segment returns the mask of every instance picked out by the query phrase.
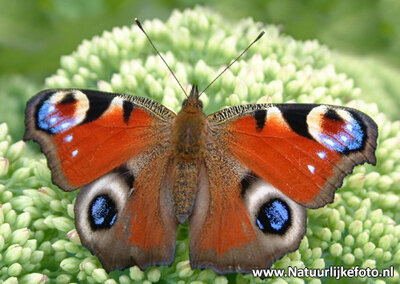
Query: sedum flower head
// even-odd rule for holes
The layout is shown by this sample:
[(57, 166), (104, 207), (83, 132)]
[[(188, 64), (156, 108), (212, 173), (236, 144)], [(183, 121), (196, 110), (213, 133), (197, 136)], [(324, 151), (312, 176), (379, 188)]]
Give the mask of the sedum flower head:
[[(226, 106), (254, 102), (298, 102), (335, 104), (355, 107), (371, 115), (379, 125), (379, 136), (376, 167), (369, 165), (358, 166), (352, 175), (346, 178), (342, 188), (337, 191), (334, 203), (316, 210), (308, 210), (308, 223), (307, 232), (298, 250), (285, 256), (274, 264), (273, 268), (286, 268), (290, 266), (314, 268), (326, 268), (335, 265), (381, 268), (395, 267), (395, 277), (386, 281), (399, 282), (400, 251), (400, 123), (390, 121), (374, 104), (363, 101), (362, 92), (347, 75), (336, 71), (330, 52), (316, 41), (301, 42), (282, 34), (276, 26), (264, 26), (249, 19), (233, 24), (226, 21), (219, 15), (202, 8), (190, 10), (175, 11), (165, 23), (158, 20), (145, 21), (143, 25), (185, 88), (194, 83), (203, 88), (241, 51), (257, 36), (262, 28), (267, 34), (245, 56), (231, 67), (202, 97), (207, 114)], [(264, 282), (287, 283), (303, 283), (303, 279), (261, 279), (248, 275), (217, 276), (212, 270), (192, 270), (188, 258), (187, 227), (181, 226), (178, 237), (175, 261), (171, 267), (151, 267), (144, 271), (135, 266), (125, 270), (106, 273), (98, 259), (81, 245), (74, 226), (73, 204), (76, 193), (65, 193), (51, 183), (51, 176), (43, 156), (33, 156), (25, 151), (24, 143), (12, 141), (6, 124), (0, 124), (0, 281), (7, 283), (42, 283), (49, 281), (60, 283), (130, 283), (134, 282), (153, 283), (157, 282), (186, 283), (259, 283)], [(183, 93), (160, 59), (151, 48), (145, 37), (136, 26), (132, 25), (113, 29), (82, 43), (73, 54), (61, 57), (61, 68), (46, 80), (46, 88), (81, 87), (151, 97), (177, 112), (184, 97)], [(311, 283), (331, 282), (335, 279), (304, 279)], [(347, 282), (358, 281), (353, 279), (340, 279)], [(368, 279), (380, 283), (378, 279)]]

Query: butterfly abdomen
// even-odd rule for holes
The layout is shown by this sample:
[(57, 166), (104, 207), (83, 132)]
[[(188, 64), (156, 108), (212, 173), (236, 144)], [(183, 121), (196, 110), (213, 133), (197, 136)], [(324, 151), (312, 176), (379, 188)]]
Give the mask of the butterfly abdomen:
[(175, 119), (172, 132), (172, 141), (171, 145), (172, 149), (173, 169), (173, 194), (175, 215), (180, 223), (184, 223), (191, 214), (198, 188), (198, 179), (199, 171), (205, 149), (206, 125), (206, 117), (202, 111), (201, 105), (195, 96), (192, 97), (184, 104), (182, 109)]

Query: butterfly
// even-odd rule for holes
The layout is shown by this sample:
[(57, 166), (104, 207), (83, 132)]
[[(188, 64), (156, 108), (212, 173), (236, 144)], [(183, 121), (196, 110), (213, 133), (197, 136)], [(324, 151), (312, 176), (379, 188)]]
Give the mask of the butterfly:
[(75, 202), (75, 222), (82, 244), (98, 257), (107, 271), (138, 265), (142, 269), (155, 265), (171, 265), (173, 261), (178, 225), (189, 222), (189, 242), (191, 268), (210, 268), (219, 273), (248, 273), (253, 269), (270, 267), (274, 261), (297, 249), (305, 233), (307, 220), (306, 208), (319, 208), (333, 201), (335, 191), (355, 166), (366, 162), (376, 164), (377, 125), (369, 116), (355, 109), (337, 106), (312, 104), (251, 104), (229, 107), (209, 115), (204, 114), (198, 86), (193, 85), (189, 96), (184, 100), (180, 112), (176, 114), (156, 101), (142, 97), (81, 89), (53, 89), (41, 91), (27, 103), (25, 140), (33, 140), (39, 143), (51, 169), (53, 183), (66, 191), (80, 189)]
[(183, 102), (182, 109), (177, 115), (159, 103), (147, 98), (89, 90), (69, 89), (43, 90), (27, 103), (25, 139), (32, 139), (39, 143), (48, 160), (54, 183), (67, 192), (81, 187), (75, 203), (76, 226), (83, 245), (97, 255), (107, 271), (137, 265), (143, 269), (152, 265), (170, 265), (173, 261), (178, 224), (189, 221), (190, 247), (190, 260), (192, 268), (211, 268), (220, 273), (237, 272), (248, 272), (255, 268), (266, 268), (283, 255), (297, 249), (306, 230), (306, 208), (318, 208), (333, 201), (335, 190), (341, 186), (344, 177), (351, 172), (354, 166), (366, 162), (375, 164), (377, 126), (369, 116), (354, 109), (336, 106), (309, 104), (252, 104), (229, 107), (207, 116), (203, 112), (197, 86), (193, 86), (190, 96)]

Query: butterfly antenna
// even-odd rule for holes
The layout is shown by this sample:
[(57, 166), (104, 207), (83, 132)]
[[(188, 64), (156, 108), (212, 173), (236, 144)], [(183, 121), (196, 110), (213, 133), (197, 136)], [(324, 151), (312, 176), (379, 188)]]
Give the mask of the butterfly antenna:
[(214, 80), (210, 83), (207, 86), (204, 90), (200, 92), (199, 97), (219, 78), (222, 74), (232, 66), (235, 62), (239, 60), (242, 55), (255, 43), (266, 33), (263, 31), (262, 31), (253, 42), (250, 43), (247, 47), (247, 48), (242, 51), (238, 57), (234, 60), (218, 74)]
[(187, 98), (188, 96), (186, 92), (181, 84), (177, 78), (173, 71), (167, 63), (163, 57), (157, 49), (148, 35), (144, 29), (142, 25), (138, 19), (136, 18), (135, 17), (135, 22), (137, 25), (145, 35), (149, 41), (151, 45), (156, 52), (165, 64), (175, 79), (186, 96)]

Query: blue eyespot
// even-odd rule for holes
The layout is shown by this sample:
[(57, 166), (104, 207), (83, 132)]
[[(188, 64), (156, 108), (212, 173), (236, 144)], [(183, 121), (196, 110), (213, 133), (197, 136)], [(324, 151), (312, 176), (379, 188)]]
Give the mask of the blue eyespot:
[(284, 234), (289, 227), (291, 223), (291, 214), (290, 209), (286, 202), (280, 199), (276, 198), (267, 202), (261, 206), (256, 218), (256, 223), (260, 230), (266, 233), (280, 234)]
[(334, 134), (331, 133), (327, 134), (322, 133), (318, 133), (318, 136), (322, 144), (328, 148), (338, 152), (342, 153), (346, 151), (356, 150), (361, 148), (364, 140), (364, 132), (361, 127), (359, 123), (354, 119), (352, 119), (345, 124), (338, 133)]
[(113, 200), (107, 195), (103, 194), (96, 197), (92, 202), (89, 208), (89, 218), (91, 226), (93, 230), (111, 228), (114, 224), (116, 220), (118, 213), (116, 206)]
[(75, 119), (70, 117), (62, 116), (53, 103), (48, 101), (45, 101), (40, 108), (38, 112), (38, 127), (44, 130), (49, 131), (53, 134), (63, 132), (69, 129), (77, 123)]

